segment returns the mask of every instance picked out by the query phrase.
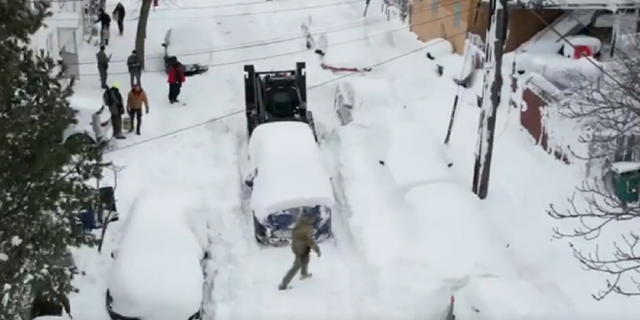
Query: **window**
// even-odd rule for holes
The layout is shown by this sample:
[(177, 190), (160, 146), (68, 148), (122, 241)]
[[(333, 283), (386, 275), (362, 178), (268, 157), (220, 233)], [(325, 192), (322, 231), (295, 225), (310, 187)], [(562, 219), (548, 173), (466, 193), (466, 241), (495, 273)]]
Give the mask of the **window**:
[(456, 0), (456, 2), (454, 4), (454, 16), (453, 23), (454, 27), (459, 28), (461, 27), (462, 23), (462, 5), (461, 0)]
[(432, 0), (432, 9), (431, 7), (432, 14), (433, 16), (437, 16), (439, 7), (440, 5), (440, 0)]

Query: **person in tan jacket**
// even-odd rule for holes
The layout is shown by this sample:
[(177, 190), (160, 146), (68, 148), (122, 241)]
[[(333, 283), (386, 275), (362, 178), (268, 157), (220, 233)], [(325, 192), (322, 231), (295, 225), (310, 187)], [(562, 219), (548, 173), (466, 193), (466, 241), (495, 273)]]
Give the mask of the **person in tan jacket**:
[(316, 216), (309, 212), (303, 212), (299, 218), (298, 221), (292, 231), (292, 242), (291, 246), (295, 257), (293, 265), (284, 277), (279, 287), (279, 290), (284, 290), (289, 289), (289, 284), (295, 275), (300, 271), (301, 275), (300, 279), (303, 280), (312, 276), (312, 274), (308, 272), (308, 268), (310, 260), (310, 253), (312, 249), (320, 258), (321, 254), (320, 249), (316, 243), (314, 235), (314, 229), (313, 224), (315, 220)]
[(146, 93), (144, 91), (139, 84), (135, 84), (131, 90), (128, 95), (127, 102), (127, 111), (130, 117), (131, 125), (129, 132), (133, 131), (135, 125), (137, 135), (140, 135), (142, 112), (142, 105), (144, 104), (146, 113), (149, 113), (149, 105)]

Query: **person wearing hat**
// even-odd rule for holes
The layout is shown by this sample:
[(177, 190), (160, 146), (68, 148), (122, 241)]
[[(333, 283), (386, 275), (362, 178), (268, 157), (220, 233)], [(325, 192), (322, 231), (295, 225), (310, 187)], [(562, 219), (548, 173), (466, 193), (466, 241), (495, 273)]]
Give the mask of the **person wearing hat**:
[(312, 249), (318, 255), (316, 256), (321, 257), (321, 252), (315, 240), (314, 233), (314, 227), (313, 225), (317, 216), (312, 208), (304, 208), (295, 226), (292, 231), (292, 242), (291, 246), (295, 257), (293, 264), (282, 280), (281, 284), (278, 286), (279, 290), (284, 290), (289, 289), (289, 284), (295, 275), (300, 271), (301, 275), (300, 279), (303, 280), (312, 276), (312, 274), (308, 272), (308, 268), (310, 261), (310, 253)]
[[(135, 125), (137, 135), (141, 135), (140, 128), (141, 130), (142, 109), (142, 105), (144, 104), (146, 113), (149, 113), (149, 105), (146, 93), (144, 91), (139, 84), (135, 84), (128, 95), (127, 104), (127, 109), (131, 123), (129, 130), (129, 133), (133, 131)], [(137, 125), (135, 124), (137, 119)]]
[(141, 85), (141, 77), (142, 65), (140, 57), (137, 55), (137, 51), (133, 50), (131, 54), (127, 60), (127, 65), (130, 76), (131, 88), (134, 84)]
[(123, 99), (121, 94), (119, 90), (120, 85), (118, 81), (114, 81), (111, 87), (106, 89), (103, 95), (103, 100), (104, 104), (108, 107), (111, 114), (111, 119), (113, 130), (113, 136), (117, 139), (125, 139), (125, 137), (122, 133), (122, 116), (124, 113), (124, 108)]

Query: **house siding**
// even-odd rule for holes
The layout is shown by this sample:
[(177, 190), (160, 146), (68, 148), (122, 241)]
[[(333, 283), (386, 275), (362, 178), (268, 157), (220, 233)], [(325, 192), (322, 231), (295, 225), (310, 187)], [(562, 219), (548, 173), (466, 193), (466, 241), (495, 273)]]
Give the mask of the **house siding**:
[[(464, 53), (464, 45), (467, 31), (478, 35), (484, 40), (486, 33), (488, 21), (488, 5), (484, 3), (478, 7), (477, 1), (471, 0), (414, 0), (411, 16), (411, 29), (421, 41), (427, 41), (438, 38), (446, 38), (451, 42), (456, 52), (460, 54)], [(546, 27), (545, 23), (551, 23), (563, 14), (564, 10), (538, 10), (534, 12), (525, 9), (509, 8), (510, 20), (506, 50), (511, 52)], [(545, 22), (540, 21), (535, 14), (541, 15)]]
[(445, 38), (450, 41), (457, 52), (462, 52), (467, 34), (470, 10), (474, 2), (467, 0), (414, 0), (412, 5), (411, 18), (411, 29), (418, 37), (422, 41), (427, 41), (438, 38)]

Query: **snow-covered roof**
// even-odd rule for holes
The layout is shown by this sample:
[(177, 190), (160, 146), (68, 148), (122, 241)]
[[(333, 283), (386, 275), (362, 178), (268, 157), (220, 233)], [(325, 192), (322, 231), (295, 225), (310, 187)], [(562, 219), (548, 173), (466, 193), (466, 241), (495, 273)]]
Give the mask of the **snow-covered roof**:
[[(563, 8), (567, 9), (574, 8), (582, 8), (605, 9), (609, 9), (613, 10), (617, 8), (636, 8), (640, 7), (640, 0), (555, 0), (551, 1), (541, 0), (508, 0), (509, 5), (514, 5), (527, 7), (534, 6), (542, 6), (546, 8)], [(483, 2), (489, 2), (489, 0), (483, 0)]]
[(259, 219), (264, 218), (273, 213), (291, 208), (316, 205), (332, 206), (334, 202), (333, 191), (329, 175), (324, 165), (321, 152), (316, 142), (311, 128), (305, 123), (293, 121), (283, 121), (259, 125), (252, 133), (249, 144), (249, 154), (252, 167), (257, 168), (257, 174), (253, 181), (253, 191), (251, 197), (251, 208)]
[(200, 309), (202, 299), (203, 274), (200, 262), (203, 250), (195, 234), (189, 226), (187, 218), (188, 206), (193, 204), (193, 196), (177, 190), (166, 192), (156, 191), (140, 195), (127, 215), (109, 279), (109, 288), (113, 301), (113, 310), (124, 316), (154, 319), (187, 319)]
[(640, 162), (630, 162), (623, 161), (619, 162), (615, 162), (611, 164), (611, 168), (614, 172), (619, 173), (624, 173), (629, 172), (636, 171), (640, 170)]

